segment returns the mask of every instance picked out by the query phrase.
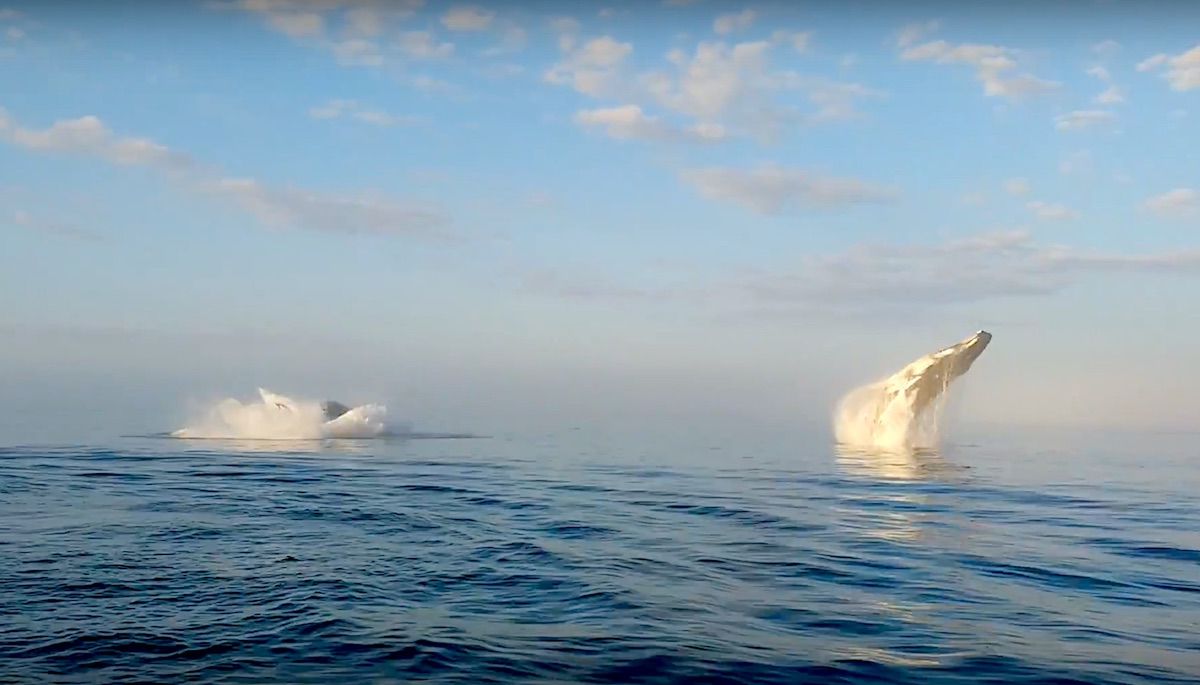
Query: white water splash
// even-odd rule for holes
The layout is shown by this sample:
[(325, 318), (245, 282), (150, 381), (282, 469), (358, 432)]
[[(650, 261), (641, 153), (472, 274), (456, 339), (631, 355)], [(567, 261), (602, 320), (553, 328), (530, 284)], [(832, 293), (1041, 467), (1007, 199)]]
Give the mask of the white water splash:
[(855, 389), (843, 398), (836, 409), (834, 421), (837, 440), (842, 444), (887, 449), (933, 448), (937, 445), (940, 435), (940, 419), (951, 381), (966, 373), (991, 340), (991, 334), (982, 330), (965, 340), (914, 361), (889, 378)]
[(172, 433), (173, 437), (190, 438), (298, 440), (329, 438), (372, 438), (387, 434), (386, 407), (376, 404), (368, 404), (348, 409), (340, 404), (306, 400), (297, 400), (259, 388), (259, 401), (245, 403), (233, 398), (224, 399), (208, 409), (187, 426)]

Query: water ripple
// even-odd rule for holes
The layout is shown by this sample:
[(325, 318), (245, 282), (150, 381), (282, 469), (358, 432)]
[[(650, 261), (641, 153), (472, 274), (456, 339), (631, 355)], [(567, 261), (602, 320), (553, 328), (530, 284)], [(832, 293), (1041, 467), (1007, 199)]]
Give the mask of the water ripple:
[(735, 467), (715, 448), (717, 464), (607, 462), (602, 449), (572, 449), (573, 460), (551, 458), (556, 442), (526, 446), (514, 440), (357, 447), (350, 454), (319, 446), (275, 454), (141, 443), (119, 448), (87, 446), (0, 447), (0, 683), (163, 682), (227, 683), (426, 682), (453, 683), (1179, 683), (1200, 681), (1200, 503), (1185, 491), (1116, 484), (1010, 482), (982, 465), (957, 465), (931, 454), (916, 461), (874, 463), (864, 454), (838, 455), (838, 468), (779, 460)]

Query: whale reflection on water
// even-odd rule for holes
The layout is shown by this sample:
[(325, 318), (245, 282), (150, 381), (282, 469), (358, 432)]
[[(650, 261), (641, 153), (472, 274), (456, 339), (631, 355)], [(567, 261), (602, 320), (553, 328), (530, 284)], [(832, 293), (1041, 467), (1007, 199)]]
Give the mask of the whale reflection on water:
[(871, 448), (839, 443), (835, 445), (835, 457), (838, 468), (848, 475), (882, 480), (919, 481), (945, 477), (966, 468), (946, 459), (937, 448), (896, 449)]

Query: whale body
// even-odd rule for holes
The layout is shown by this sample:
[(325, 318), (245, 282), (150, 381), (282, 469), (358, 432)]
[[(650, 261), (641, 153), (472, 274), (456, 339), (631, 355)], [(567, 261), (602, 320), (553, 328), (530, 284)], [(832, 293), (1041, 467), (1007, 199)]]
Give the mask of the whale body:
[(992, 334), (981, 330), (960, 342), (917, 359), (887, 378), (852, 391), (840, 402), (835, 415), (835, 433), (838, 441), (843, 444), (870, 447), (896, 448), (933, 447), (937, 440), (937, 421), (941, 400), (952, 382), (967, 372), (992, 340)]

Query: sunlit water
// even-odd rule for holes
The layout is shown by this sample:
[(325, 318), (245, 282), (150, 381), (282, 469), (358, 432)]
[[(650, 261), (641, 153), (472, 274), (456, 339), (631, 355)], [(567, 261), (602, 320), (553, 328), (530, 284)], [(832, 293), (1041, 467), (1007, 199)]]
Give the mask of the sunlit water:
[(659, 440), (576, 431), (542, 436), (500, 436), (487, 439), (288, 443), (121, 439), (99, 445), (0, 449), (0, 683), (66, 683), (701, 682), (1096, 683), (1195, 682), (1200, 676), (1200, 460), (1194, 436), (1031, 436), (948, 441), (941, 454), (885, 455), (832, 449), (824, 436)]

